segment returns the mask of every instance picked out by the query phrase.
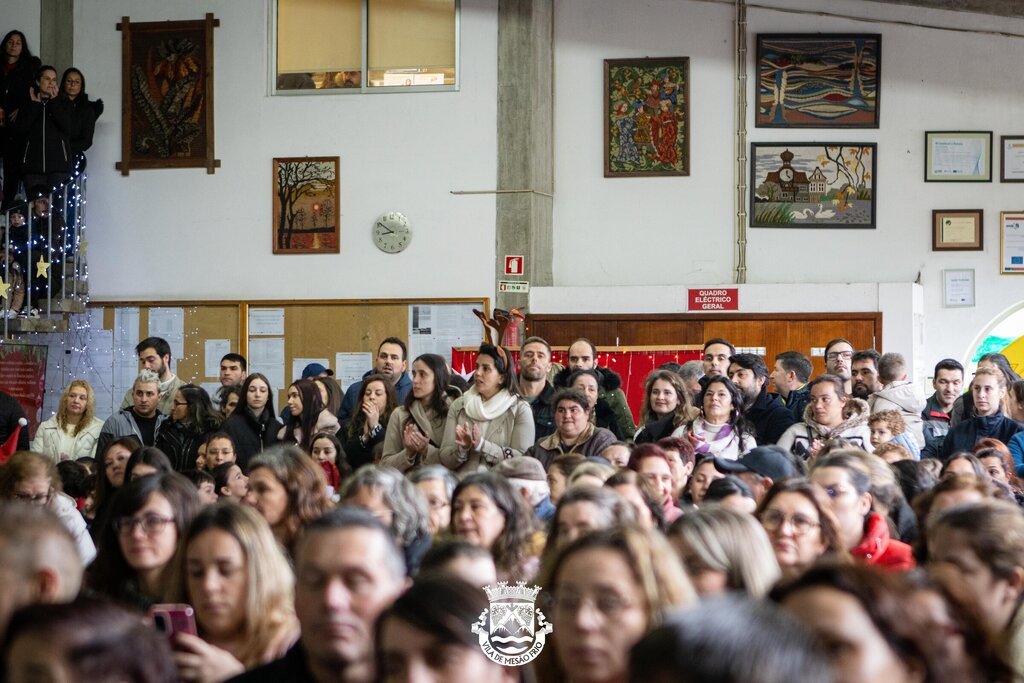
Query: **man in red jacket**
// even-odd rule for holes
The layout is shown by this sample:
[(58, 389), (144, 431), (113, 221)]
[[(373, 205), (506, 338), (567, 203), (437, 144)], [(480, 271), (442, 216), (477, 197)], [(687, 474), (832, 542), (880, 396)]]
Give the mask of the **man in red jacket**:
[(862, 563), (892, 570), (911, 570), (915, 565), (910, 546), (890, 536), (889, 523), (885, 516), (873, 511), (874, 498), (871, 492), (871, 482), (868, 467), (855, 455), (840, 452), (826, 457), (816, 462), (808, 478), (823, 488), (828, 495), (832, 509), (839, 523), (842, 538), (851, 555)]

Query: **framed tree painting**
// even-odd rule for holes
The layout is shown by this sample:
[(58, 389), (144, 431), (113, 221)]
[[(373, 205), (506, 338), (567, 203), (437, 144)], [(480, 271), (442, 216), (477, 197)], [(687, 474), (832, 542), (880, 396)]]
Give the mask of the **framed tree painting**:
[(126, 176), (133, 169), (182, 168), (206, 168), (211, 175), (220, 164), (214, 153), (213, 29), (220, 24), (209, 12), (203, 20), (131, 23), (127, 16), (116, 26), (122, 33), (122, 158), (115, 166)]
[(689, 58), (684, 57), (605, 60), (604, 101), (604, 177), (665, 176), (689, 176), (690, 170)]
[(758, 84), (755, 127), (774, 128), (879, 128), (881, 34), (759, 34), (757, 38), (757, 58)]
[(799, 228), (876, 228), (876, 143), (751, 143), (750, 227)]
[(340, 253), (340, 157), (329, 157), (308, 157), (274, 158), (273, 163), (273, 254), (286, 254)]

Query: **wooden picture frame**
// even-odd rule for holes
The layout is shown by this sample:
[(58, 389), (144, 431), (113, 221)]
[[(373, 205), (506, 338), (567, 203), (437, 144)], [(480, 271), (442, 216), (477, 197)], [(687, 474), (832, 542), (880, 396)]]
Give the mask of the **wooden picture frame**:
[(690, 156), (689, 57), (672, 57), (668, 58), (604, 59), (604, 177), (690, 176)]
[(1001, 149), (1000, 160), (1000, 183), (1024, 183), (1024, 135), (1000, 136)]
[(1001, 275), (1024, 275), (1024, 211), (1000, 212), (1000, 248), (999, 253), (1000, 263), (999, 267)]
[(834, 33), (830, 34), (757, 34), (757, 69), (755, 126), (759, 128), (878, 128), (880, 120), (881, 34)]
[(273, 158), (273, 213), (272, 234), (273, 254), (312, 254), (340, 252), (340, 158), (336, 156), (318, 157)]
[(992, 141), (993, 133), (989, 131), (927, 131), (925, 135), (925, 182), (992, 182)]
[(982, 208), (969, 210), (932, 210), (932, 251), (983, 251), (984, 217)]
[(876, 173), (877, 145), (873, 143), (772, 143), (751, 143), (750, 160), (750, 227), (755, 228), (857, 228), (872, 229), (876, 227)]
[(214, 68), (213, 29), (220, 24), (211, 12), (202, 20), (131, 23), (126, 15), (116, 27), (122, 32), (122, 141), (121, 160), (114, 165), (125, 177), (132, 169), (205, 168), (210, 175), (221, 165), (214, 152)]

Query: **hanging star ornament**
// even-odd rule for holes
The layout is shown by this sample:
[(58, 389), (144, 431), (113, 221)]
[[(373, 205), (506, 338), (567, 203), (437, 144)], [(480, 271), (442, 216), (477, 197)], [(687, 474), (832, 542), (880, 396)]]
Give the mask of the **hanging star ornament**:
[(10, 285), (5, 282), (0, 277), (0, 298), (7, 299), (8, 297), (8, 292)]
[(36, 264), (36, 277), (42, 277), (47, 278), (49, 277), (48, 270), (51, 264), (45, 261), (43, 255), (40, 255), (39, 261)]

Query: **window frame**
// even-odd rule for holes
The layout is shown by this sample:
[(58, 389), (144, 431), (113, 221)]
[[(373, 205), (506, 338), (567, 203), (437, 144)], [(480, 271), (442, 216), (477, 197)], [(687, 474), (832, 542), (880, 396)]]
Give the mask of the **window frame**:
[(278, 0), (269, 0), (268, 5), (268, 87), (270, 96), (314, 96), (440, 92), (455, 92), (461, 89), (461, 0), (455, 0), (455, 84), (433, 85), (387, 86), (370, 86), (368, 76), (368, 5), (371, 0), (361, 0), (361, 80), (359, 88), (278, 89), (277, 52), (277, 8)]

